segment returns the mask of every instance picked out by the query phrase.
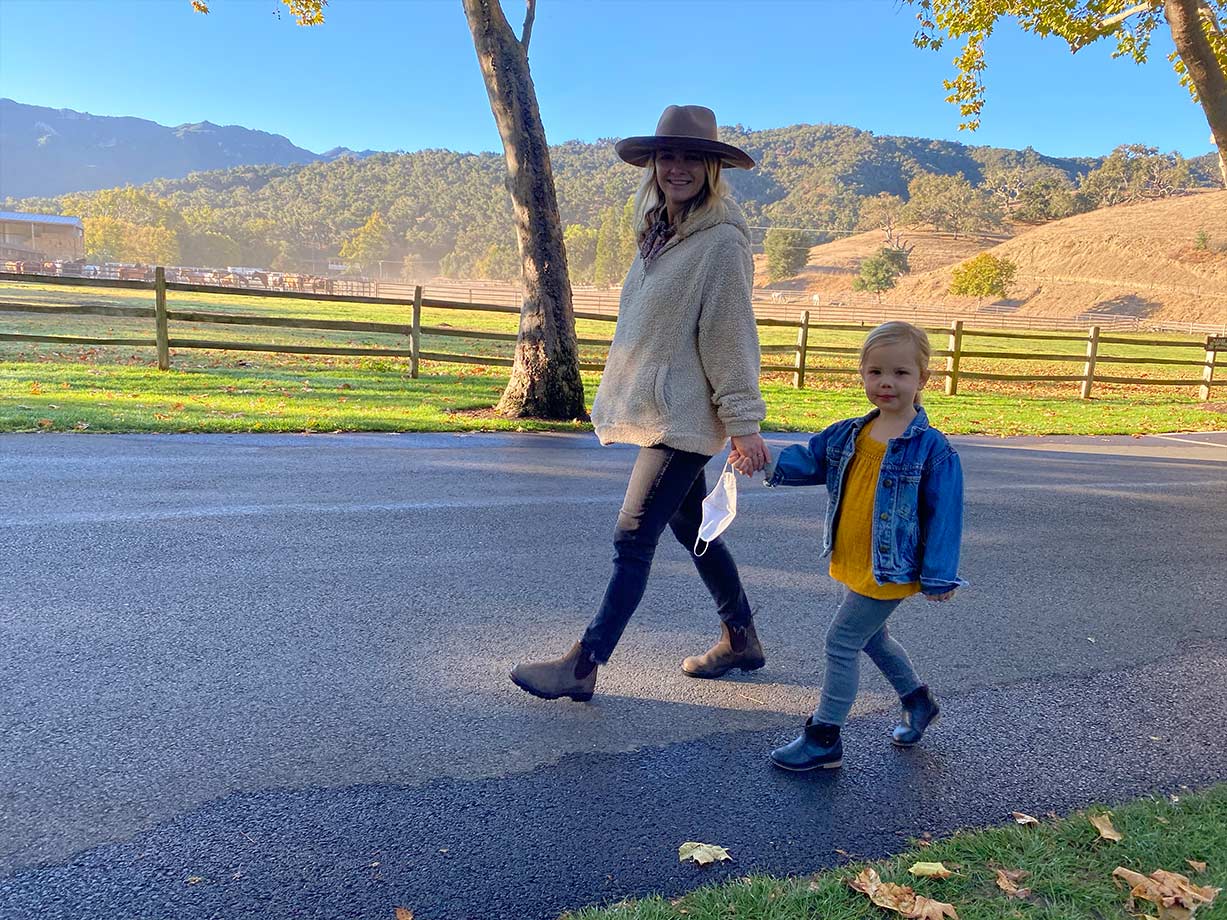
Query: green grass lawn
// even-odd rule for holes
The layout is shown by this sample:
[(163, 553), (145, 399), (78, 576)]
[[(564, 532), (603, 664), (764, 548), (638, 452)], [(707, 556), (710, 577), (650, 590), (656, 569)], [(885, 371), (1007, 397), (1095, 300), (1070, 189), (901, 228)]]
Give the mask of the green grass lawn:
[[(1101, 839), (1087, 816), (1109, 813), (1107, 808), (1094, 808), (1059, 819), (1046, 819), (1038, 826), (1020, 826), (1004, 815), (1005, 826), (959, 833), (926, 846), (916, 845), (891, 860), (852, 864), (798, 879), (754, 876), (700, 889), (673, 901), (657, 897), (600, 908), (590, 908), (567, 915), (571, 920), (860, 920), (889, 920), (901, 915), (884, 910), (847, 885), (865, 866), (873, 866), (883, 882), (910, 886), (919, 895), (954, 905), (961, 920), (1120, 920), (1161, 915), (1156, 905), (1138, 899), (1135, 909), (1128, 910), (1129, 888), (1113, 880), (1112, 871), (1120, 865), (1146, 876), (1159, 869), (1184, 874), (1194, 885), (1227, 889), (1227, 784), (1200, 793), (1181, 795), (1177, 800), (1146, 798), (1110, 810), (1112, 824), (1124, 837), (1119, 843)], [(1028, 897), (1009, 897), (997, 884), (996, 869), (1027, 872), (1016, 884), (1030, 891)], [(940, 862), (953, 873), (949, 878), (914, 878), (907, 870), (917, 862)], [(1227, 916), (1227, 895), (1220, 894), (1215, 902), (1196, 911), (1196, 920), (1221, 920)], [(1187, 860), (1207, 864), (1203, 872), (1189, 865)], [(703, 868), (689, 867), (695, 878), (702, 878)]]
[[(62, 430), (139, 432), (549, 430), (585, 430), (585, 424), (500, 420), (480, 411), (495, 404), (509, 372), (494, 365), (423, 362), (421, 377), (411, 380), (404, 358), (305, 356), (226, 350), (172, 349), (172, 370), (157, 372), (152, 348), (0, 342), (0, 431)], [(963, 381), (958, 397), (945, 397), (936, 378), (925, 400), (935, 424), (951, 433), (1016, 434), (1116, 434), (1227, 428), (1223, 403), (1199, 404), (1193, 387), (1098, 386), (1091, 401), (1078, 400), (1078, 384)], [(806, 432), (868, 409), (854, 375), (810, 372), (805, 390), (792, 389), (790, 373), (766, 370), (762, 387), (769, 406), (768, 429)], [(170, 292), (169, 309), (408, 323), (411, 305), (364, 305)], [(407, 338), (394, 335), (172, 323), (171, 338), (406, 348)], [(63, 317), (0, 312), (0, 332), (107, 337), (152, 337), (152, 321), (110, 317)], [(96, 303), (124, 306), (150, 306), (150, 292), (0, 282), (0, 300), (55, 304)], [(461, 330), (515, 332), (516, 315), (424, 309), (423, 325)], [(965, 359), (962, 369), (1015, 373), (1078, 373), (1082, 364), (1032, 360)], [(423, 339), (423, 351), (509, 357), (513, 344), (428, 334)], [(1086, 346), (1078, 340), (1043, 341), (976, 339), (976, 350), (1079, 355)], [(810, 346), (855, 348), (864, 334), (862, 330), (812, 330)], [(1196, 349), (1106, 345), (1122, 356), (1199, 357)], [(1111, 374), (1149, 373), (1157, 377), (1195, 377), (1190, 369), (1115, 365)], [(808, 366), (853, 368), (854, 357), (811, 352)], [(795, 329), (767, 326), (760, 330), (764, 345), (795, 343)], [(580, 337), (609, 339), (613, 323), (585, 320), (577, 323)], [(581, 347), (582, 361), (601, 361), (604, 348), (594, 345)], [(789, 363), (791, 355), (766, 355), (765, 366)], [(584, 374), (589, 403), (600, 376)], [(934, 335), (934, 348), (945, 347), (944, 336)]]

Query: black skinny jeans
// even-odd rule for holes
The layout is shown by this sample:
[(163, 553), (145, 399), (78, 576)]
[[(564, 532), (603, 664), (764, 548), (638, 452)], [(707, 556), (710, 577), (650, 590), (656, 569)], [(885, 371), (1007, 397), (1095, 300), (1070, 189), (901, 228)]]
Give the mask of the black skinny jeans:
[(660, 446), (640, 448), (614, 534), (614, 569), (600, 609), (582, 637), (583, 646), (597, 662), (607, 662), (642, 598), (657, 544), (667, 525), (692, 557), (699, 574), (716, 603), (720, 618), (730, 625), (744, 625), (751, 619), (751, 610), (732, 556), (720, 537), (710, 544), (703, 556), (695, 556), (693, 551), (702, 517), (702, 501), (707, 492), (704, 467), (711, 457)]

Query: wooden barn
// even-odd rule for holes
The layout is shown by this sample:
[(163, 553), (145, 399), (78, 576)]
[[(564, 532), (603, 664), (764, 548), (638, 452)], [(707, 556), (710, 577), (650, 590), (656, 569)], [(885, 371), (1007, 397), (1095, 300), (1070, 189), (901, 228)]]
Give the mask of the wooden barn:
[(80, 218), (65, 216), (5, 211), (0, 211), (0, 259), (39, 261), (75, 261), (83, 259), (85, 254), (83, 223)]

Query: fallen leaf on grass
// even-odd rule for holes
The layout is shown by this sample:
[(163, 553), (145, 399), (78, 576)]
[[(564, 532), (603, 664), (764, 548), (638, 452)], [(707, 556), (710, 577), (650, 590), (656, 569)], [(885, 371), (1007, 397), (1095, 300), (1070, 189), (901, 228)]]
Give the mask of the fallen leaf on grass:
[(951, 871), (940, 862), (917, 862), (908, 869), (909, 873), (916, 877), (927, 877), (945, 879), (951, 876)]
[(692, 861), (699, 865), (707, 865), (717, 861), (727, 861), (733, 859), (725, 848), (715, 845), (690, 841), (682, 844), (679, 848), (679, 862)]
[(1030, 873), (1023, 870), (1010, 870), (996, 869), (996, 885), (1010, 897), (1024, 899), (1030, 896), (1031, 892), (1029, 888), (1021, 888), (1016, 884)]
[(1133, 886), (1130, 892), (1130, 898), (1140, 898), (1155, 904), (1159, 909), (1158, 920), (1188, 920), (1199, 907), (1213, 903), (1221, 889), (1195, 885), (1184, 875), (1159, 869), (1146, 876), (1123, 867), (1117, 867), (1112, 874), (1114, 878), (1118, 878)]
[(943, 920), (948, 917), (954, 920), (958, 920), (957, 912), (952, 904), (942, 902), (922, 896), (917, 894), (912, 912), (905, 915), (916, 920)]
[(1110, 813), (1096, 816), (1088, 816), (1088, 820), (1098, 831), (1100, 838), (1115, 841), (1121, 841), (1123, 837), (1120, 832), (1115, 829), (1112, 823)]
[(1189, 859), (1186, 859), (1186, 863), (1196, 872), (1203, 873), (1207, 870), (1207, 863), (1202, 861), (1197, 861)]
[(894, 911), (911, 920), (942, 920), (947, 917), (958, 920), (958, 915), (953, 905), (918, 895), (910, 887), (891, 883), (883, 883), (874, 868), (866, 868), (847, 882), (851, 888), (867, 895), (874, 904), (885, 909)]
[(1027, 814), (1019, 812), (1012, 812), (1012, 817), (1018, 824), (1026, 826), (1039, 826), (1039, 820)]

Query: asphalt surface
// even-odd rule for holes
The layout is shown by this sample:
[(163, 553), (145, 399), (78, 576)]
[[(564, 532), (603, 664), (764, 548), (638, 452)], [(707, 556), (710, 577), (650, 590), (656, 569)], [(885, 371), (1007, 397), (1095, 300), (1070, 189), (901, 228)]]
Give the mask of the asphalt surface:
[[(815, 871), (849, 854), (884, 855), (918, 834), (1000, 822), (1012, 809), (1038, 813), (1227, 780), (1227, 570), (1227, 434), (1140, 438), (956, 439), (968, 477), (963, 592), (947, 606), (908, 601), (891, 623), (944, 703), (943, 719), (917, 751), (897, 752), (884, 742), (896, 709), (885, 681), (866, 667), (841, 771), (820, 776), (783, 775), (766, 764), (765, 751), (795, 734), (821, 684), (821, 640), (835, 592), (815, 559), (824, 499), (821, 490), (742, 488), (740, 515), (729, 532), (768, 652), (768, 667), (746, 678), (705, 683), (684, 678), (677, 663), (712, 640), (718, 624), (683, 548), (663, 543), (645, 600), (590, 704), (545, 703), (517, 691), (505, 677), (514, 661), (563, 652), (595, 609), (609, 571), (609, 537), (634, 452), (571, 435), (135, 436), (4, 435), (0, 450), (0, 918), (390, 918), (401, 905), (420, 918), (549, 918), (568, 908), (655, 892), (672, 895), (731, 873)], [(677, 864), (676, 846), (691, 838), (728, 846), (736, 862), (713, 871)]]

